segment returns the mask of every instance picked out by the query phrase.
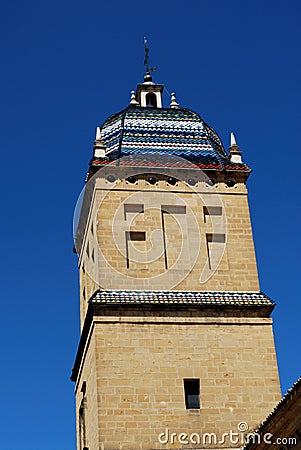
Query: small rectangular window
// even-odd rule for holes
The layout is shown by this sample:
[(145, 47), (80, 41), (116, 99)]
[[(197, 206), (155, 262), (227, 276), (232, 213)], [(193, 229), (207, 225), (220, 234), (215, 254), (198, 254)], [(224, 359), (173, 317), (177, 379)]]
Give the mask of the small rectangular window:
[(146, 239), (146, 233), (144, 232), (132, 231), (126, 232), (127, 234), (127, 240), (134, 241), (145, 241)]
[(216, 206), (205, 206), (203, 207), (204, 217), (204, 221), (206, 224), (207, 220), (207, 216), (222, 216), (222, 207)]
[(207, 251), (208, 261), (209, 270), (214, 270), (218, 269), (223, 270), (229, 270), (227, 253), (226, 250), (226, 235), (224, 234), (210, 233), (212, 234), (206, 234)]
[(144, 205), (142, 204), (124, 204), (124, 220), (128, 220), (129, 219), (128, 215), (130, 214), (134, 214), (134, 217), (138, 214), (144, 213)]
[(218, 234), (214, 233), (216, 234), (207, 234), (206, 236), (208, 244), (209, 243), (225, 243), (225, 234)]
[[(187, 235), (186, 210), (186, 205), (161, 205), (161, 216), (163, 236), (163, 244), (165, 264), (165, 269), (167, 270), (173, 266), (177, 262), (179, 253), (181, 255), (181, 249), (183, 244), (183, 240)], [(172, 245), (168, 244), (169, 242), (174, 244)]]
[(80, 450), (88, 450), (87, 443), (86, 421), (86, 415), (87, 403), (86, 398), (84, 393), (83, 397), (80, 405), (78, 414), (79, 426), (79, 442)]
[[(146, 232), (132, 231), (126, 231), (126, 256), (127, 266), (128, 270), (130, 267), (130, 263), (138, 263), (142, 261), (138, 260), (135, 258), (131, 257), (130, 252), (134, 250), (133, 249), (129, 244), (131, 242), (146, 242)], [(141, 254), (145, 254), (145, 250), (141, 252), (143, 253)], [(140, 251), (142, 250), (141, 248)]]
[(184, 383), (185, 399), (186, 409), (200, 409), (200, 380), (198, 379), (184, 379)]
[(165, 213), (173, 215), (174, 214), (186, 214), (186, 206), (184, 205), (162, 205), (161, 208), (162, 212)]

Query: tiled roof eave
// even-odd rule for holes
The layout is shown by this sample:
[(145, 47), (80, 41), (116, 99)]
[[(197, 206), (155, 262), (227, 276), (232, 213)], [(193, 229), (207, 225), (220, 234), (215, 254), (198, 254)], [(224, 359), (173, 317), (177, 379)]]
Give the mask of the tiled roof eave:
[(242, 164), (240, 165), (236, 165), (230, 166), (232, 165), (226, 165), (225, 170), (227, 172), (235, 172), (239, 171), (240, 172), (242, 171), (250, 173), (253, 170), (247, 166), (248, 165)]
[[(145, 167), (146, 169), (157, 168), (169, 168), (184, 169), (197, 170), (202, 169), (210, 171), (214, 171), (223, 172), (224, 170), (223, 168), (218, 166), (219, 167), (213, 168), (215, 167), (209, 167), (205, 165), (199, 164), (201, 165), (193, 165), (196, 167), (188, 166), (190, 165), (185, 166), (181, 166), (175, 165), (174, 166), (161, 164), (156, 165), (156, 164), (149, 165), (145, 164), (137, 165), (139, 164), (122, 164), (119, 166), (122, 166), (141, 169), (141, 167)], [(103, 168), (101, 167), (106, 167), (111, 164), (112, 165), (114, 165), (110, 163), (112, 162), (105, 164), (93, 164), (92, 167)]]
[(124, 304), (133, 305), (157, 305), (198, 306), (223, 306), (228, 307), (232, 306), (239, 307), (251, 307), (270, 306), (274, 308), (275, 304), (271, 299), (261, 292), (236, 292), (238, 291), (228, 292), (190, 291), (145, 291), (131, 290), (127, 291), (119, 290), (98, 290), (93, 295), (89, 301), (96, 304), (116, 304), (120, 305)]
[(206, 311), (211, 315), (210, 311), (218, 312), (227, 311), (234, 311), (241, 314), (245, 311), (262, 312), (264, 317), (269, 317), (275, 305), (259, 304), (227, 303), (203, 303), (199, 302), (191, 303), (160, 302), (132, 302), (128, 301), (118, 302), (113, 302), (99, 301), (94, 299), (89, 301), (89, 304), (102, 308), (111, 308), (120, 310), (120, 308), (140, 309), (165, 310), (163, 309), (183, 311), (188, 308), (197, 309), (201, 311)]
[[(206, 291), (159, 291), (117, 290), (97, 290), (90, 299), (86, 317), (82, 331), (77, 353), (72, 371), (71, 380), (76, 382), (80, 368), (80, 362), (84, 351), (85, 345), (94, 316), (105, 313), (107, 308), (118, 308), (117, 313), (120, 317), (122, 313), (122, 308), (142, 308), (146, 311), (156, 309), (156, 315), (159, 308), (166, 315), (170, 311), (181, 308), (181, 312), (187, 309), (202, 310), (207, 316), (207, 311), (216, 316), (216, 311), (228, 308), (235, 314), (236, 312), (248, 315), (247, 311), (255, 311), (253, 317), (268, 317), (276, 304), (262, 292), (244, 292), (230, 291), (226, 292)], [(128, 296), (132, 300), (136, 297), (140, 301), (129, 301), (131, 300), (120, 301), (124, 296)], [(105, 296), (109, 297), (103, 302)], [(198, 301), (193, 300), (198, 296)], [(150, 301), (142, 301), (143, 298)]]
[[(220, 164), (215, 167), (211, 164), (196, 163), (190, 164), (188, 161), (187, 165), (184, 164), (181, 166), (175, 163), (174, 165), (168, 164), (155, 164), (157, 163), (149, 164), (142, 164), (144, 163), (139, 164), (135, 163), (131, 164), (127, 161), (121, 166), (128, 166), (133, 168), (137, 167), (138, 168), (144, 167), (149, 168), (153, 167), (154, 168), (159, 168), (161, 167), (168, 168), (189, 169), (194, 170), (200, 169), (208, 171), (221, 172), (244, 173), (249, 174), (252, 170), (247, 166), (237, 167), (224, 169), (222, 165)], [(96, 159), (92, 159), (90, 163), (90, 167), (99, 167), (97, 168), (105, 167), (109, 165), (114, 165), (115, 160), (110, 161), (105, 159), (104, 160)]]

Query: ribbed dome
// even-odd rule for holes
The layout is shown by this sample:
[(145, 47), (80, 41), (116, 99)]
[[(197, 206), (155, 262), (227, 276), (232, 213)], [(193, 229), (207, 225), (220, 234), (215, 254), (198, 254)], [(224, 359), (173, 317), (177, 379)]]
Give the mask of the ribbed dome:
[(154, 163), (158, 155), (174, 155), (185, 159), (203, 169), (212, 170), (250, 170), (243, 164), (232, 164), (217, 133), (196, 113), (186, 108), (162, 108), (133, 106), (131, 105), (120, 112), (109, 117), (100, 128), (100, 138), (105, 148), (105, 155), (101, 157), (95, 157), (91, 162), (91, 166), (99, 166), (109, 163), (125, 156), (132, 155), (132, 159), (136, 155), (144, 156), (143, 154), (154, 155)]
[(223, 158), (227, 157), (221, 141), (219, 137), (214, 130), (207, 125), (196, 113), (187, 109), (155, 108), (130, 107), (108, 118), (101, 128), (101, 137), (107, 150), (106, 153), (117, 152), (121, 156), (140, 153), (167, 153), (191, 159), (199, 158), (201, 155), (219, 164), (219, 157)]

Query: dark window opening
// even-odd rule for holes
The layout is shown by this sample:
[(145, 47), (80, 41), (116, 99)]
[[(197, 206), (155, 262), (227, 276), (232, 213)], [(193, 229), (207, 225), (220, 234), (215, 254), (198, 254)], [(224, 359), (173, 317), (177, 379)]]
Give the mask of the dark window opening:
[(86, 427), (86, 409), (87, 405), (85, 396), (84, 396), (81, 403), (79, 410), (79, 436), (80, 450), (88, 450), (87, 444)]
[(225, 238), (225, 234), (209, 234), (206, 234), (207, 250), (207, 252), (209, 269), (211, 270), (216, 267), (222, 255), (221, 251), (224, 247), (218, 250), (216, 247), (214, 252), (212, 246), (212, 245), (221, 244), (225, 245), (226, 240)]
[(222, 207), (211, 206), (205, 207), (204, 205), (203, 209), (204, 213), (204, 221), (206, 224), (206, 216), (222, 216)]
[(131, 231), (126, 231), (126, 253), (127, 269), (131, 268), (130, 267), (129, 244), (129, 241), (146, 241), (146, 234), (145, 232)]
[(128, 219), (127, 215), (131, 213), (134, 214), (139, 214), (144, 213), (144, 205), (142, 204), (124, 204), (124, 220), (126, 220)]
[(79, 424), (80, 450), (89, 450), (87, 446), (86, 427), (86, 410), (87, 406), (86, 395), (86, 381), (84, 381), (82, 385), (81, 391), (83, 395), (79, 410)]
[(167, 230), (165, 224), (165, 214), (175, 215), (178, 214), (186, 214), (186, 206), (184, 205), (161, 205), (161, 219), (162, 223), (163, 239), (164, 252), (165, 264), (165, 269), (168, 270), (168, 263), (167, 244)]
[(198, 379), (184, 379), (184, 383), (185, 399), (186, 409), (200, 409), (200, 380)]
[(149, 107), (157, 107), (157, 102), (156, 95), (153, 93), (147, 93), (146, 96), (146, 106)]
[(146, 239), (146, 234), (145, 232), (131, 231), (130, 232), (126, 232), (127, 234), (127, 240), (136, 241), (145, 241)]

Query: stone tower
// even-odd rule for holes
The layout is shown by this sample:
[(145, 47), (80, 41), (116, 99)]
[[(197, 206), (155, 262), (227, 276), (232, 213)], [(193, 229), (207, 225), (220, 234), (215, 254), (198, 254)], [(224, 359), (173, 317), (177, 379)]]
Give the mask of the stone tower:
[(169, 107), (162, 107), (162, 85), (155, 84), (148, 71), (143, 81), (132, 94), (130, 104), (120, 112), (109, 117), (97, 131), (92, 158), (80, 210), (75, 247), (79, 259), (81, 336), (71, 379), (75, 382), (77, 434), (77, 450), (90, 450), (184, 448), (240, 448), (247, 427), (250, 431), (263, 420), (281, 397), (270, 314), (275, 304), (260, 291), (248, 205), (246, 182), (250, 172), (232, 134), (229, 152), (225, 151), (219, 136), (197, 113), (179, 106), (173, 93)]

